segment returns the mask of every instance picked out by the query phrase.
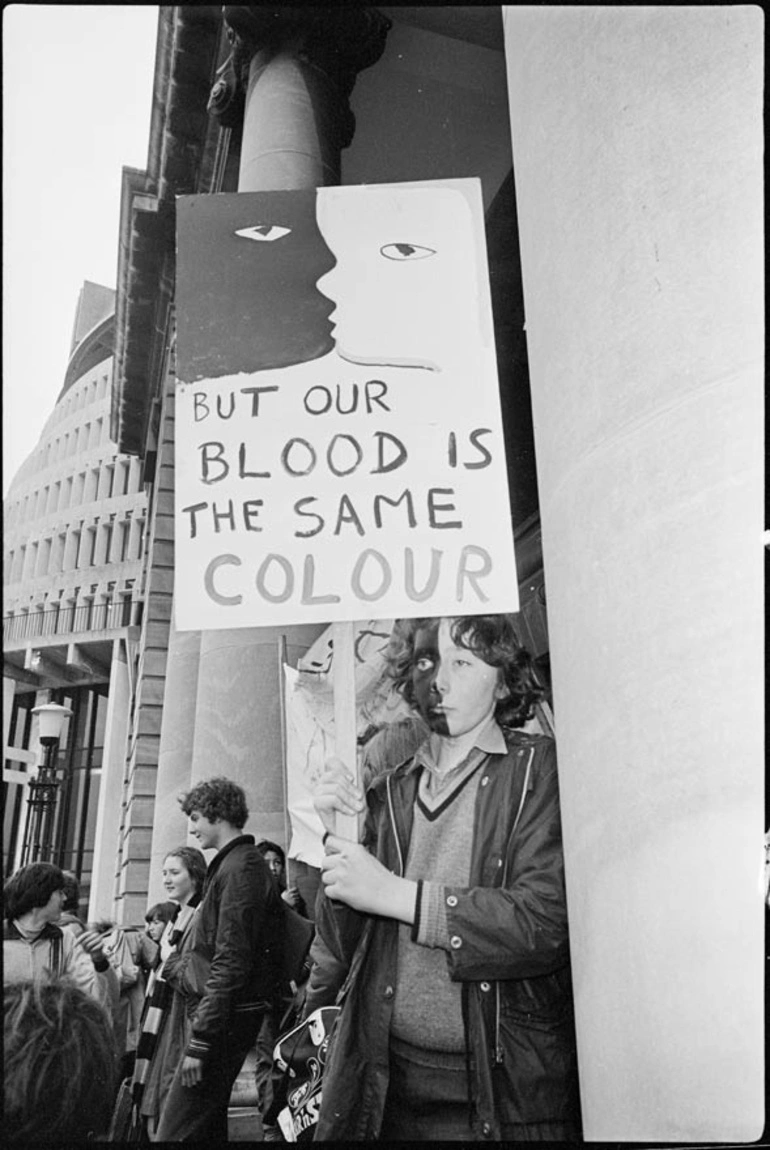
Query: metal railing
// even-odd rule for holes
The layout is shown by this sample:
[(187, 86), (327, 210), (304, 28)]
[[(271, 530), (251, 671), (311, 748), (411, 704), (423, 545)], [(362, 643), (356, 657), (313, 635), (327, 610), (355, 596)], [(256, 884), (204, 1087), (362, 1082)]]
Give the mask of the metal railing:
[(99, 602), (83, 604), (76, 607), (64, 605), (58, 608), (7, 616), (3, 620), (3, 642), (42, 637), (122, 628), (132, 625), (137, 625), (141, 622), (142, 602), (127, 598), (116, 602)]

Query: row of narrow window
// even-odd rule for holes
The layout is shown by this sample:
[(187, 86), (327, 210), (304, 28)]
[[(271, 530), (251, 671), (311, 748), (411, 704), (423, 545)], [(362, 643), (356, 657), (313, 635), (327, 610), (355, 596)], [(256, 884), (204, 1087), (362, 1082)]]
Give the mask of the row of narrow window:
[(3, 618), (3, 635), (6, 642), (21, 639), (125, 627), (141, 622), (141, 600), (136, 599), (128, 581), (125, 590), (116, 595), (111, 589), (97, 598), (94, 587), (90, 595), (81, 596), (79, 587), (67, 600), (58, 600), (34, 609), (23, 608), (16, 613), (10, 613)]
[(132, 474), (132, 459), (100, 465), (45, 486), (27, 495), (5, 509), (6, 517), (6, 531), (39, 517), (91, 502), (129, 494)]
[(129, 516), (116, 523), (113, 515), (104, 523), (97, 522), (87, 528), (80, 526), (52, 537), (38, 541), (9, 552), (4, 569), (4, 583), (10, 584), (60, 573), (64, 571), (138, 560), (142, 554), (144, 542), (145, 519)]
[(94, 378), (86, 382), (79, 382), (70, 388), (66, 396), (56, 407), (50, 418), (48, 426), (52, 427), (65, 420), (77, 411), (96, 402), (104, 400), (107, 396), (109, 388), (109, 377), (106, 373), (99, 378)]
[(99, 446), (109, 440), (109, 429), (104, 418), (100, 418), (91, 423), (86, 423), (58, 438), (49, 440), (45, 445), (41, 447), (38, 462), (39, 469), (44, 469), (59, 461)]

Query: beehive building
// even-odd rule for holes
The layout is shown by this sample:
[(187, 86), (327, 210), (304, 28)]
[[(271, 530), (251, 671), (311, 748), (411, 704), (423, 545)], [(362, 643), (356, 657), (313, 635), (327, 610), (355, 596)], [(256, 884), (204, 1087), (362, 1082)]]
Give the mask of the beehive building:
[(131, 700), (131, 679), (142, 622), (142, 563), (146, 506), (139, 459), (118, 451), (109, 431), (115, 327), (115, 290), (86, 282), (80, 294), (63, 385), (37, 445), (13, 479), (4, 503), (4, 652), (5, 804), (3, 850), (7, 873), (20, 863), (28, 846), (28, 779), (40, 756), (34, 707), (45, 702), (59, 702), (73, 710), (59, 745), (58, 764), (61, 779), (53, 829), (53, 859), (78, 873), (92, 914), (112, 914), (117, 893), (115, 851), (122, 799), (123, 768)]

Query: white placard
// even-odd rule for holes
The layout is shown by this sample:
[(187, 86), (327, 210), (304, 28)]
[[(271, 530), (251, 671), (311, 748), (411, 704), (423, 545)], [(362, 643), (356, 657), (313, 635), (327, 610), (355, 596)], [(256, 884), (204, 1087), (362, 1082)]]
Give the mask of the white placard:
[(373, 613), (386, 617), (483, 614), (518, 610), (518, 596), (478, 180), (424, 184), (327, 188), (306, 192), (183, 197), (178, 201), (178, 325), (176, 419), (176, 614), (179, 629), (209, 629), (362, 619)]

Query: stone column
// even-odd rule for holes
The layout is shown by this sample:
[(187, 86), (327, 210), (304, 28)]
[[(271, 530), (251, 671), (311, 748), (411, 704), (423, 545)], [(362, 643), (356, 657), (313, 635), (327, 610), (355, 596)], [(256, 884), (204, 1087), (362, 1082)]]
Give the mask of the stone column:
[[(352, 139), (354, 125), (348, 102), (358, 70), (375, 62), (381, 54), (390, 22), (374, 10), (282, 9), (226, 6), (224, 10), (233, 50), (229, 69), (213, 90), (210, 107), (225, 123), (237, 113), (245, 91), (239, 183), (239, 192), (318, 187), (339, 180), (339, 153)], [(323, 628), (306, 626), (203, 632), (201, 640), (192, 770), (193, 780), (217, 773), (231, 777), (246, 789), (251, 813), (247, 830), (285, 843), (280, 729), (278, 644), (282, 629), (293, 652), (304, 652)], [(317, 878), (297, 863), (293, 873), (308, 906), (312, 908)]]
[(88, 919), (113, 918), (116, 869), (116, 844), (119, 838), (121, 819), (121, 805), (116, 799), (122, 791), (129, 722), (130, 700), (130, 685), (125, 650), (121, 640), (114, 640), (104, 737), (104, 746), (94, 843), (94, 856), (88, 914)]
[(195, 711), (198, 681), (201, 632), (178, 632), (172, 622), (169, 633), (163, 713), (156, 783), (153, 832), (151, 845), (149, 903), (164, 900), (166, 896), (161, 884), (163, 860), (168, 851), (187, 842), (187, 820), (181, 811), (177, 797), (190, 788), (192, 762), (196, 728)]
[(585, 1136), (590, 1141), (753, 1142), (763, 1129), (763, 700), (762, 577), (761, 570), (763, 381), (762, 12), (755, 7), (505, 8), (505, 34), (559, 758)]
[(3, 747), (8, 748), (8, 744), (15, 692), (15, 680), (10, 677), (3, 676), (3, 716), (2, 720), (3, 728)]

